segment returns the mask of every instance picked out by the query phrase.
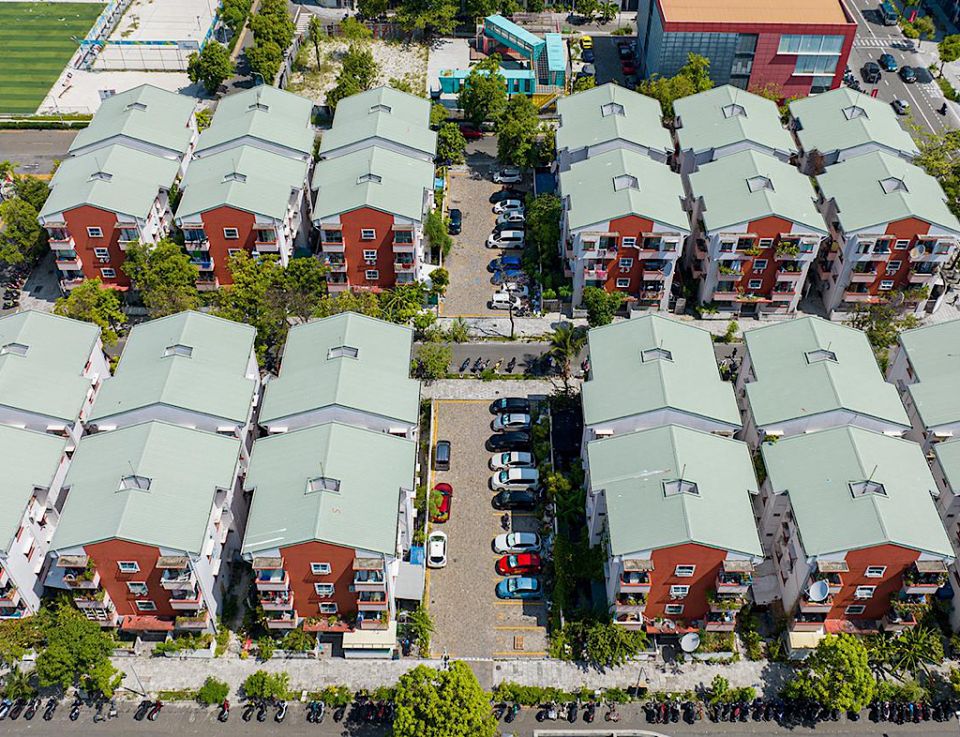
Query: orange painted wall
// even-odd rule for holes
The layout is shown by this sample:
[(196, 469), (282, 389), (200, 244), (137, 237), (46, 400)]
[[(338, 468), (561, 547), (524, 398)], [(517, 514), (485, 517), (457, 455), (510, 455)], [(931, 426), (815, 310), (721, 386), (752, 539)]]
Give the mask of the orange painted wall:
[(878, 267), (877, 276), (873, 282), (868, 284), (870, 294), (880, 293), (880, 282), (884, 280), (894, 280), (894, 290), (909, 286), (910, 259), (909, 254), (918, 236), (926, 235), (930, 229), (930, 224), (925, 221), (914, 218), (906, 218), (888, 224), (884, 234), (893, 236), (899, 240), (909, 240), (910, 242), (905, 250), (896, 250), (891, 245), (891, 251), (886, 261), (901, 261), (900, 266), (893, 275), (887, 275), (886, 270)]
[[(692, 543), (653, 551), (652, 556), (654, 570), (651, 575), (651, 588), (644, 614), (647, 619), (662, 617), (681, 619), (688, 623), (705, 617), (709, 609), (706, 596), (708, 590), (715, 588), (716, 578), (727, 555), (727, 551)], [(689, 585), (690, 589), (685, 599), (670, 599), (670, 585)], [(696, 569), (693, 577), (678, 577), (674, 575), (677, 565), (695, 565)], [(678, 615), (667, 615), (664, 608), (669, 604), (684, 604), (683, 613)]]
[[(371, 208), (362, 208), (341, 214), (340, 219), (344, 242), (344, 255), (347, 266), (347, 274), (351, 287), (362, 288), (389, 288), (395, 286), (394, 256), (392, 248), (394, 215)], [(377, 266), (367, 266), (364, 261), (363, 250), (377, 250)], [(361, 229), (374, 229), (377, 236), (372, 240), (361, 240)], [(379, 273), (379, 279), (375, 281), (367, 280), (365, 272), (369, 269), (376, 269)]]
[[(112, 539), (85, 546), (85, 552), (95, 564), (101, 578), (101, 585), (109, 594), (119, 615), (145, 615), (165, 617), (175, 617), (178, 613), (169, 606), (169, 593), (160, 585), (162, 570), (155, 567), (157, 560), (160, 556), (159, 548), (118, 539)], [(127, 587), (127, 582), (145, 582), (148, 587), (148, 596), (132, 596)], [(121, 574), (117, 561), (136, 561), (141, 571), (131, 574)], [(137, 599), (148, 599), (153, 601), (158, 609), (154, 612), (144, 612), (139, 610), (134, 603)]]
[[(829, 619), (879, 619), (889, 610), (890, 596), (901, 590), (903, 573), (920, 557), (918, 551), (894, 545), (883, 545), (848, 552), (845, 557), (849, 569), (847, 573), (842, 574), (843, 586), (839, 594), (834, 596), (834, 605), (828, 616)], [(861, 585), (877, 586), (872, 599), (861, 600), (854, 597), (855, 589)], [(887, 570), (882, 578), (868, 578), (864, 575), (867, 566), (886, 566)], [(846, 606), (863, 603), (866, 607), (864, 613), (859, 615), (846, 615)]]
[[(751, 222), (746, 231), (757, 235), (758, 239), (767, 238), (773, 238), (773, 243), (771, 247), (763, 249), (759, 255), (749, 260), (749, 269), (745, 264), (743, 277), (739, 281), (731, 282), (744, 291), (769, 296), (777, 281), (777, 272), (779, 265), (775, 257), (776, 249), (780, 234), (792, 232), (793, 222), (777, 217), (772, 216)], [(749, 282), (756, 279), (762, 279), (762, 287), (756, 291), (749, 288)], [(767, 259), (766, 268), (759, 270), (754, 269), (753, 264), (759, 259)]]
[[(290, 579), (290, 587), (295, 597), (295, 607), (300, 617), (320, 617), (319, 604), (323, 602), (335, 602), (338, 606), (338, 615), (342, 617), (357, 611), (356, 594), (350, 590), (354, 579), (353, 563), (355, 556), (354, 549), (317, 541), (281, 548), (281, 555), (284, 560), (284, 567)], [(321, 599), (315, 592), (314, 583), (335, 583), (334, 597)], [(311, 562), (325, 562), (331, 565), (331, 574), (324, 576), (314, 575), (311, 571)]]
[[(209, 253), (214, 259), (214, 272), (221, 285), (233, 283), (232, 275), (228, 266), (228, 250), (242, 249), (253, 252), (256, 236), (254, 229), (255, 217), (252, 213), (229, 207), (221, 207), (203, 213), (201, 217), (210, 246)], [(227, 240), (223, 234), (223, 229), (228, 227), (237, 228), (239, 237), (235, 240)]]
[[(88, 279), (99, 278), (106, 284), (114, 284), (120, 286), (129, 286), (130, 281), (120, 268), (126, 256), (119, 246), (119, 230), (115, 228), (118, 219), (115, 213), (90, 206), (83, 206), (64, 212), (64, 218), (68, 231), (76, 243), (76, 252), (80, 255), (84, 277)], [(109, 252), (109, 262), (101, 264), (94, 254), (94, 248), (107, 248)], [(100, 238), (88, 237), (87, 226), (99, 227), (104, 235)], [(103, 277), (101, 268), (114, 268), (116, 275), (112, 278)]]

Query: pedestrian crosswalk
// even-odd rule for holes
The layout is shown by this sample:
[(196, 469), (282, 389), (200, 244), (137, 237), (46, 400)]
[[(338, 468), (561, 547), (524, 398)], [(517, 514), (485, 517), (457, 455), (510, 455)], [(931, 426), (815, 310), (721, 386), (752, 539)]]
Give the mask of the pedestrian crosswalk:
[(859, 36), (854, 39), (854, 48), (885, 48), (893, 46), (897, 42), (903, 43), (902, 37), (892, 37), (894, 36), (882, 37)]

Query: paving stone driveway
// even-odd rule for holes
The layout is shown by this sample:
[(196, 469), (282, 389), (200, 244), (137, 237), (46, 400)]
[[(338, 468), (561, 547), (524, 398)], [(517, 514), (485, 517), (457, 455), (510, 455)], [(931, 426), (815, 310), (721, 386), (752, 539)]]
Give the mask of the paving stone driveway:
[[(492, 539), (501, 532), (500, 515), (490, 504), (491, 493), (488, 483), (491, 472), (488, 466), (490, 455), (483, 446), (490, 433), (489, 424), (491, 420), (487, 400), (440, 400), (435, 405), (436, 424), (433, 441), (444, 439), (451, 441), (452, 447), (450, 472), (433, 472), (431, 485), (440, 481), (451, 483), (454, 490), (450, 522), (437, 526), (448, 534), (448, 562), (446, 568), (429, 571), (429, 609), (436, 629), (431, 645), (433, 656), (439, 656), (445, 651), (452, 657), (499, 657), (544, 656), (546, 649), (546, 609), (542, 602), (501, 602), (495, 597), (494, 588), (498, 580), (494, 566), (497, 557), (492, 551)], [(531, 514), (513, 513), (512, 530), (535, 531), (539, 521)]]

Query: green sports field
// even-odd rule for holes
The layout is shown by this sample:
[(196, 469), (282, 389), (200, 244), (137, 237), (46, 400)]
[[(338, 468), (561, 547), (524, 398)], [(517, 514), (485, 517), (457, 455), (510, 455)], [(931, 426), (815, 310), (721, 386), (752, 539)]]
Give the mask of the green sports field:
[(81, 38), (85, 36), (104, 6), (96, 3), (0, 2), (0, 98), (0, 114), (33, 113), (79, 46), (71, 37)]

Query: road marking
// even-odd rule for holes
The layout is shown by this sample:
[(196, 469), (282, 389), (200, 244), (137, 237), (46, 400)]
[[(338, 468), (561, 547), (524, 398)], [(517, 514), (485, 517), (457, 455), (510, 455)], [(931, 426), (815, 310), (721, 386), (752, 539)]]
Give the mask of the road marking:
[[(854, 3), (851, 3), (851, 7), (855, 10), (860, 20), (863, 21), (862, 25), (872, 37), (876, 38), (877, 37), (871, 28), (865, 17), (862, 13), (860, 8)], [(860, 26), (859, 22), (857, 26)]]
[(493, 603), (502, 606), (519, 606), (523, 605), (540, 606), (545, 606), (545, 603), (541, 600), (498, 600)]
[[(533, 518), (538, 516), (531, 512), (517, 512), (516, 511), (512, 512), (512, 518)], [(502, 511), (492, 510), (492, 513), (498, 517), (502, 517)]]
[(541, 630), (545, 630), (545, 626), (533, 625), (517, 625), (515, 626), (495, 626), (494, 629), (498, 631), (504, 631), (521, 630), (528, 631)]
[(449, 403), (472, 404), (483, 404), (488, 403), (492, 400), (486, 399), (469, 399), (451, 398), (449, 399), (438, 399), (434, 401), (437, 403)]

